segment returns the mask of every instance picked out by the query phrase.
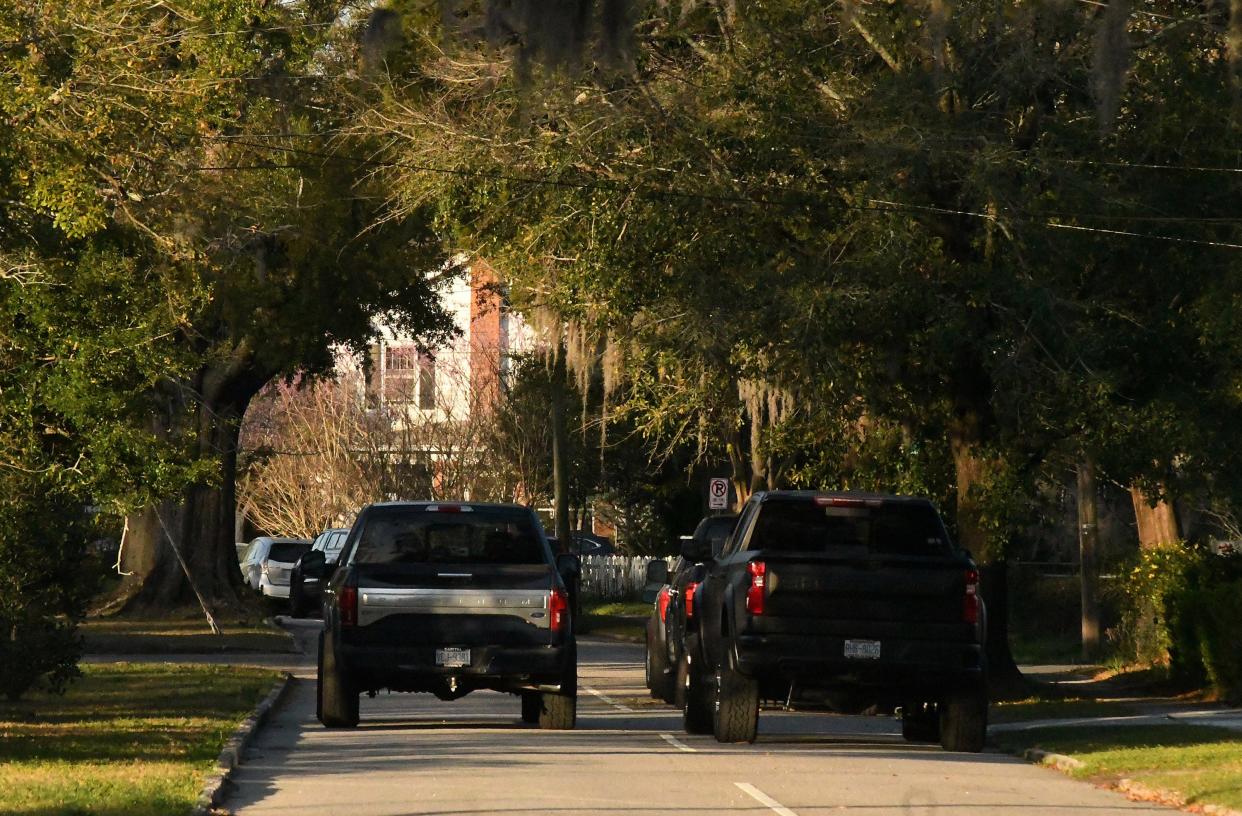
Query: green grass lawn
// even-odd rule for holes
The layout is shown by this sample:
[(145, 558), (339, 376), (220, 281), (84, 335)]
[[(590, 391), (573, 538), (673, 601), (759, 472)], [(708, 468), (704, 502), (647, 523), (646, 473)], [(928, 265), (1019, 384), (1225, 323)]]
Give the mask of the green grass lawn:
[(116, 618), (89, 619), (80, 626), (86, 652), (97, 654), (180, 654), (226, 652), (293, 652), (295, 648), (293, 636), (281, 629), (264, 623), (226, 623), (221, 625), (222, 635), (212, 634), (203, 617), (189, 619), (159, 620)]
[(1082, 649), (1080, 640), (1060, 637), (1022, 635), (1014, 633), (1010, 637), (1010, 648), (1015, 661), (1021, 665), (1056, 664), (1074, 664), (1082, 661)]
[(61, 697), (33, 693), (18, 703), (0, 702), (0, 812), (14, 816), (172, 816), (189, 813), (226, 739), (269, 691), (280, 674), (269, 670), (220, 666), (118, 663), (82, 666), (84, 675)]
[(993, 738), (1003, 748), (1013, 751), (1034, 747), (1075, 757), (1086, 766), (1073, 772), (1074, 776), (1105, 784), (1113, 784), (1122, 779), (1129, 779), (1147, 786), (1175, 793), (1188, 804), (1215, 804), (1237, 809), (1242, 807), (1242, 732), (1204, 726), (1186, 725), (1154, 725), (1087, 728), (1047, 728), (1018, 733), (999, 733)]
[(646, 617), (651, 613), (652, 607), (651, 603), (639, 601), (600, 601), (596, 602), (584, 601), (583, 606), (583, 613), (604, 616), (631, 616)]
[(579, 625), (579, 632), (586, 635), (591, 635), (631, 641), (643, 641), (645, 637), (645, 625), (652, 608), (652, 604), (639, 601), (584, 601), (582, 611), (583, 615)]
[(1033, 720), (1090, 717), (1105, 717), (1128, 716), (1138, 713), (1132, 705), (1122, 701), (1073, 698), (1037, 697), (1018, 700), (997, 702), (992, 705), (988, 718), (993, 723), (1021, 722)]

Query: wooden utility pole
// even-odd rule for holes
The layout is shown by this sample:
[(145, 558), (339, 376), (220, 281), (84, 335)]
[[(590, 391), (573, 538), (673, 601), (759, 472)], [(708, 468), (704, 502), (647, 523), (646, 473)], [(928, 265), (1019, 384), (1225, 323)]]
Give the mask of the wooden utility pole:
[(1098, 512), (1095, 465), (1090, 456), (1084, 456), (1077, 467), (1077, 491), (1078, 529), (1080, 553), (1082, 657), (1086, 660), (1092, 660), (1098, 655), (1100, 643), (1100, 629), (1098, 595), (1098, 567), (1097, 562), (1098, 540)]

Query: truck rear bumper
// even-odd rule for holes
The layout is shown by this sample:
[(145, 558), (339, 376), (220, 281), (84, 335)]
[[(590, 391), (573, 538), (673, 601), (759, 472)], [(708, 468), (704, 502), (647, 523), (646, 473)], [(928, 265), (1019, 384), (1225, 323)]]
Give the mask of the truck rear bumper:
[(876, 700), (931, 699), (944, 692), (985, 681), (986, 664), (982, 646), (974, 643), (888, 639), (881, 642), (879, 658), (845, 658), (845, 638), (817, 636), (764, 634), (738, 636), (736, 643), (737, 668), (744, 673), (757, 677), (769, 687), (787, 687), (792, 683), (796, 689), (844, 690), (857, 692)]
[(450, 678), (466, 690), (481, 689), (514, 690), (559, 685), (573, 668), (575, 658), (572, 646), (469, 646), (470, 654), (469, 666), (438, 666), (436, 659), (436, 648), (453, 647), (457, 645), (400, 647), (354, 646), (342, 643), (338, 648), (338, 658), (355, 681), (363, 688), (386, 688), (398, 691), (438, 691)]

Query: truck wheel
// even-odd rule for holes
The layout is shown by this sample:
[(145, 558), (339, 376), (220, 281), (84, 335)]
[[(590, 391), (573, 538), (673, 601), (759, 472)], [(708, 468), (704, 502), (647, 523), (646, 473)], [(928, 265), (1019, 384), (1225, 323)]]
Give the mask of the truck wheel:
[(715, 676), (715, 701), (712, 725), (715, 737), (720, 743), (754, 742), (756, 738), (759, 703), (759, 687), (757, 679), (742, 674), (734, 669), (723, 666), (717, 669)]
[(666, 655), (662, 650), (657, 648), (653, 649), (649, 638), (646, 648), (646, 664), (647, 684), (653, 698), (672, 703), (674, 696), (673, 688), (675, 679), (672, 674)]
[(684, 653), (678, 663), (677, 682), (681, 689), (683, 717), (683, 727), (687, 734), (707, 734), (712, 732), (712, 712), (713, 704), (710, 687), (698, 668), (694, 666), (689, 655)]
[(539, 722), (540, 716), (542, 709), (542, 695), (538, 692), (522, 692), (520, 696), (521, 698), (521, 717), (523, 722), (533, 724)]
[(567, 730), (575, 728), (576, 720), (577, 686), (576, 667), (576, 654), (571, 657), (570, 665), (561, 679), (561, 692), (540, 693), (540, 709), (538, 715), (539, 727), (544, 730)]
[(301, 618), (306, 617), (306, 605), (303, 598), (302, 593), (291, 587), (289, 598), (289, 613), (292, 618)]
[(941, 745), (946, 751), (977, 753), (983, 749), (986, 738), (988, 700), (985, 692), (982, 688), (952, 693), (941, 703), (939, 720)]
[(326, 632), (319, 635), (319, 661), (317, 683), (317, 717), (323, 725), (330, 728), (351, 728), (357, 726), (359, 719), (359, 692), (345, 672), (337, 665), (332, 640)]
[(940, 741), (940, 726), (938, 713), (935, 707), (927, 703), (917, 702), (902, 705), (902, 735), (905, 740), (911, 742), (935, 743)]

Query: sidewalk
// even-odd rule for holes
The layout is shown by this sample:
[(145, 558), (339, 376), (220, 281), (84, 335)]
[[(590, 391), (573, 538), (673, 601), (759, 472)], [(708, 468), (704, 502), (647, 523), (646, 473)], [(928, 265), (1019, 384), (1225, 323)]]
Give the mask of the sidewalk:
[[(1172, 724), (1211, 726), (1242, 731), (1242, 708), (1231, 708), (1223, 704), (1217, 705), (1167, 700), (1150, 700), (1140, 697), (1126, 695), (1123, 690), (1118, 690), (1117, 696), (1101, 697), (1101, 701), (1105, 700), (1123, 703), (1135, 710), (1136, 714), (1117, 716), (1051, 718), (992, 724), (988, 730), (995, 733), (1015, 732), (1054, 727), (1087, 727), (1142, 726)], [(1091, 691), (1097, 693), (1109, 687), (1109, 680), (1098, 681), (1094, 678), (1104, 667), (1087, 664), (1060, 664), (1056, 665), (1027, 665), (1019, 667), (1025, 677), (1066, 690), (1076, 686), (1092, 686)]]
[(1173, 724), (1210, 726), (1242, 731), (1242, 708), (1225, 708), (1197, 707), (1188, 705), (1182, 710), (1124, 716), (1089, 717), (1032, 720), (989, 725), (989, 732), (1014, 732), (1053, 727), (1100, 727)]

